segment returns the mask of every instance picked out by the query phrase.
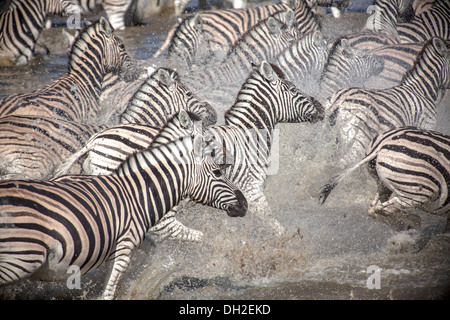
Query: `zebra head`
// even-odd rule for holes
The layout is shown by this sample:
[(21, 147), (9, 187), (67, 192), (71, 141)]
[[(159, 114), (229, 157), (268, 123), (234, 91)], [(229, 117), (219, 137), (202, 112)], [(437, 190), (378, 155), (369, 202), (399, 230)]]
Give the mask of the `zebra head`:
[(117, 74), (122, 77), (125, 81), (129, 82), (138, 78), (140, 74), (137, 70), (136, 64), (134, 63), (126, 50), (122, 40), (112, 33), (114, 30), (106, 18), (101, 17), (98, 21), (88, 26), (80, 33), (73, 43), (69, 57), (69, 70), (75, 69), (80, 64), (87, 64), (86, 69), (93, 73), (97, 73), (103, 76), (109, 73)]
[(169, 103), (168, 108), (171, 110), (168, 110), (169, 114), (173, 114), (183, 109), (185, 109), (199, 116), (202, 120), (205, 126), (207, 126), (215, 124), (217, 120), (217, 114), (214, 108), (206, 102), (199, 99), (192, 91), (179, 81), (179, 77), (177, 72), (173, 70), (163, 68), (159, 68), (154, 74), (157, 81), (161, 84), (160, 89), (166, 92), (172, 103)]
[[(181, 162), (188, 162), (191, 166), (190, 175), (188, 179), (187, 186), (184, 196), (196, 202), (214, 207), (226, 211), (230, 217), (240, 217), (245, 216), (248, 206), (246, 199), (242, 192), (224, 175), (225, 166), (218, 163), (213, 159), (209, 145), (213, 137), (204, 132), (203, 127), (199, 130), (196, 126), (195, 119), (191, 118), (191, 114), (181, 110), (177, 117), (173, 118), (184, 127), (191, 127), (195, 128), (190, 135), (179, 139), (179, 141), (191, 141), (192, 147), (188, 160), (184, 159), (183, 152), (180, 151)], [(162, 132), (166, 131), (163, 127)], [(158, 137), (154, 139), (157, 141)]]
[(263, 61), (259, 68), (259, 72), (267, 84), (271, 87), (274, 94), (274, 101), (276, 101), (276, 117), (279, 122), (316, 122), (324, 119), (324, 108), (317, 100), (312, 97), (308, 97), (304, 95), (290, 82), (284, 79), (280, 70), (275, 66), (270, 65), (267, 61)]
[(209, 144), (212, 140), (208, 136), (200, 135), (196, 135), (193, 140), (194, 146), (195, 163), (194, 176), (192, 180), (193, 183), (190, 189), (190, 198), (195, 201), (204, 204), (220, 209), (225, 210), (230, 217), (241, 217), (245, 216), (248, 206), (246, 198), (243, 194), (225, 175), (225, 171), (226, 165), (222, 165), (215, 162), (211, 155), (209, 148)]

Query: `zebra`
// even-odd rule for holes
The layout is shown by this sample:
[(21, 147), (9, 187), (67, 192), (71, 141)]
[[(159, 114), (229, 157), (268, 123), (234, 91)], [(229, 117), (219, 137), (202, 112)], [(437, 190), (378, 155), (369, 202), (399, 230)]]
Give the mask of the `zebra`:
[(404, 10), (405, 4), (410, 6), (410, 1), (400, 0), (376, 1), (374, 5), (368, 7), (368, 10), (372, 10), (375, 12), (368, 18), (366, 27), (377, 32), (382, 32), (395, 38), (398, 43), (406, 43), (425, 42), (434, 37), (440, 37), (446, 40), (450, 40), (450, 34), (449, 30), (450, 26), (450, 5), (447, 0), (440, 1), (436, 1), (426, 10), (424, 10), (419, 14), (414, 15), (410, 21), (402, 23), (398, 22), (398, 13)]
[(250, 203), (254, 205), (255, 213), (267, 220), (267, 224), (272, 227), (278, 232), (283, 232), (284, 229), (278, 221), (272, 217), (264, 193), (264, 187), (270, 164), (270, 151), (275, 138), (275, 127), (277, 123), (289, 123), (309, 122), (314, 123), (323, 119), (323, 107), (314, 98), (305, 96), (291, 83), (283, 78), (283, 74), (278, 74), (278, 69), (264, 60), (258, 67), (254, 67), (247, 79), (243, 84), (236, 98), (234, 105), (225, 112), (225, 125), (217, 125), (208, 127), (206, 131), (213, 137), (212, 150), (218, 160), (230, 165), (226, 170), (226, 176), (239, 187)]
[(333, 49), (331, 49), (319, 80), (320, 88), (320, 93), (317, 95), (319, 100), (323, 103), (337, 91), (341, 89), (352, 87), (359, 87), (364, 88), (365, 82), (372, 77), (377, 75), (384, 69), (384, 62), (371, 52), (364, 50), (356, 49), (350, 46), (348, 39), (342, 38), (334, 43)]
[(84, 145), (85, 142), (94, 134), (107, 127), (91, 124), (91, 125), (49, 117), (23, 116), (8, 116), (0, 118), (0, 148), (2, 151), (0, 157), (0, 180), (21, 179), (47, 179), (52, 177), (56, 168), (67, 158)]
[[(254, 67), (237, 96), (236, 102), (227, 112), (225, 116), (226, 124), (207, 127), (206, 134), (214, 138), (211, 144), (211, 154), (215, 154), (218, 162), (225, 160), (225, 164), (232, 164), (226, 171), (228, 178), (242, 188), (247, 197), (262, 208), (267, 205), (263, 192), (267, 171), (271, 144), (274, 137), (274, 128), (277, 122), (301, 122), (305, 121), (314, 122), (323, 119), (323, 107), (312, 98), (305, 97), (289, 82), (280, 77), (268, 62), (263, 61), (259, 67)], [(142, 130), (136, 134), (122, 131), (113, 132), (111, 128), (101, 132), (72, 157), (72, 163), (89, 151), (92, 155), (92, 160), (96, 155), (98, 165), (94, 166), (92, 162), (86, 164), (90, 166), (91, 173), (100, 174), (103, 166), (108, 163), (110, 171), (129, 155), (126, 150), (130, 147), (119, 147), (122, 144), (135, 147), (139, 150), (146, 147), (142, 142), (147, 141), (150, 147), (160, 142), (151, 139), (152, 129), (134, 125), (133, 128)], [(187, 239), (198, 239), (202, 236), (199, 231), (186, 228), (177, 221), (172, 212), (170, 222), (156, 225), (156, 233), (161, 234), (171, 231), (180, 232), (180, 237)], [(71, 165), (69, 162), (60, 168), (59, 174), (64, 174)], [(276, 220), (268, 220), (279, 232), (282, 228)], [(178, 138), (175, 134), (166, 137), (164, 143)], [(112, 174), (104, 170), (101, 174)], [(235, 157), (237, 163), (231, 162)], [(122, 159), (115, 163), (115, 159)], [(102, 140), (102, 136), (107, 139)]]
[(428, 10), (424, 11), (419, 15), (416, 15), (411, 21), (397, 24), (397, 31), (401, 43), (420, 42), (425, 42), (433, 37), (439, 37), (445, 40), (450, 40), (450, 3), (445, 0), (437, 0)]
[(224, 210), (232, 217), (243, 217), (247, 212), (247, 203), (245, 197), (223, 174), (221, 166), (204, 152), (208, 142), (202, 134), (194, 133), (173, 142), (143, 151), (128, 159), (118, 170), (116, 174), (107, 176), (65, 176), (47, 181), (37, 180), (11, 180), (0, 183), (0, 272), (0, 284), (7, 284), (37, 274), (43, 279), (55, 280), (67, 278), (66, 272), (70, 266), (76, 266), (84, 274), (99, 267), (107, 259), (113, 263), (103, 295), (103, 299), (113, 299), (117, 284), (129, 265), (133, 251), (141, 244), (147, 232), (174, 206), (182, 199), (188, 197), (197, 202)]
[(326, 113), (330, 126), (337, 125), (339, 132), (339, 139), (345, 153), (344, 162), (359, 158), (367, 145), (374, 136), (390, 129), (405, 126), (413, 126), (424, 129), (433, 129), (436, 122), (436, 106), (441, 100), (450, 81), (450, 55), (444, 41), (439, 38), (433, 38), (424, 45), (422, 50), (416, 60), (413, 68), (406, 73), (399, 85), (388, 89), (370, 89), (348, 88), (337, 91), (325, 104)]
[(180, 81), (178, 71), (162, 67), (153, 72), (146, 80), (136, 91), (130, 100), (125, 110), (120, 114), (119, 121), (122, 124), (135, 123), (162, 127), (171, 116), (182, 109), (189, 111), (201, 117), (205, 126), (215, 124), (217, 120), (217, 114), (214, 108), (207, 103), (201, 100), (187, 87)]
[(386, 89), (400, 84), (403, 77), (414, 65), (414, 63), (423, 47), (423, 43), (410, 43), (404, 44), (382, 46), (376, 49), (371, 51), (373, 55), (382, 61), (383, 65), (381, 72), (373, 76), (366, 81), (365, 87), (376, 89)]
[(251, 71), (253, 65), (259, 64), (264, 60), (270, 61), (275, 58), (277, 54), (294, 41), (299, 38), (298, 32), (292, 27), (270, 16), (255, 26), (244, 35), (235, 45), (221, 64), (204, 69), (192, 71), (188, 73), (184, 74), (180, 72), (180, 78), (182, 82), (197, 93), (199, 97), (210, 103), (214, 103), (217, 107), (224, 106), (231, 106), (242, 84), (246, 77)]
[(274, 59), (270, 62), (282, 69), (286, 79), (290, 81), (306, 95), (316, 95), (319, 81), (329, 54), (329, 49), (321, 31), (317, 30), (309, 33), (297, 40), (293, 42), (286, 48)]
[(95, 23), (85, 28), (75, 40), (70, 53), (68, 67), (69, 71), (59, 79), (47, 86), (32, 92), (8, 96), (0, 101), (0, 117), (11, 115), (32, 115), (48, 117), (57, 117), (64, 120), (86, 122), (96, 122), (100, 107), (98, 100), (101, 92), (103, 79), (107, 73), (118, 73), (122, 75), (125, 81), (131, 81), (138, 77), (140, 73), (136, 69), (121, 40), (113, 34), (113, 30), (108, 21), (102, 17)]
[[(314, 15), (303, 1), (286, 1), (286, 3), (274, 4), (269, 4), (252, 8), (202, 11), (200, 14), (196, 14), (185, 17), (175, 26), (169, 31), (168, 36), (159, 50), (155, 53), (155, 57), (159, 57), (167, 50), (169, 56), (174, 56), (173, 52), (189, 52), (190, 56), (189, 61), (198, 61), (205, 60), (205, 55), (212, 54), (215, 62), (228, 53), (239, 39), (243, 37), (245, 33), (261, 21), (268, 18), (269, 16), (273, 16), (279, 19), (283, 16), (279, 14), (290, 10), (294, 11), (295, 26), (300, 34), (305, 34), (321, 29), (320, 21)], [(201, 18), (201, 30), (199, 27), (196, 34), (191, 34), (190, 29), (181, 25), (192, 25), (195, 20), (199, 19), (199, 15)], [(186, 39), (190, 40), (185, 42), (173, 41), (176, 39)], [(199, 59), (195, 58), (200, 43)]]
[(112, 27), (116, 30), (124, 30), (126, 26), (126, 15), (133, 1), (134, 0), (75, 0), (80, 7), (84, 13), (92, 12), (93, 13), (98, 13), (102, 7), (103, 8)]
[[(83, 174), (92, 175), (113, 175), (125, 160), (137, 153), (152, 147), (156, 147), (176, 140), (184, 136), (189, 135), (193, 131), (200, 133), (203, 127), (201, 119), (195, 114), (188, 112), (188, 115), (184, 115), (185, 110), (181, 109), (179, 113), (179, 119), (185, 119), (190, 118), (192, 122), (175, 121), (176, 118), (166, 126), (164, 132), (159, 134), (161, 128), (153, 126), (137, 124), (135, 123), (118, 125), (106, 129), (92, 136), (78, 151), (74, 153), (62, 164), (55, 171), (55, 177), (66, 175), (77, 160), (86, 155), (82, 165), (83, 170)], [(204, 233), (188, 228), (175, 219), (176, 206), (167, 215), (162, 218), (158, 224), (151, 228), (151, 231), (159, 236), (192, 241), (200, 241)]]
[(160, 68), (150, 75), (138, 89), (119, 118), (120, 124), (112, 126), (93, 135), (77, 152), (72, 154), (56, 171), (57, 176), (65, 174), (79, 158), (87, 154), (83, 167), (83, 174), (103, 175), (112, 174), (123, 161), (135, 152), (144, 150), (149, 147), (158, 132), (173, 115), (181, 110), (189, 111), (200, 117), (204, 125), (208, 126), (215, 123), (217, 115), (214, 109), (208, 104), (200, 100), (186, 87), (178, 81), (178, 75), (175, 70)]
[(70, 0), (32, 0), (26, 1), (22, 0), (20, 1), (14, 1), (10, 6), (8, 10), (0, 14), (0, 65), (8, 66), (9, 65), (23, 65), (29, 62), (32, 57), (39, 37), (45, 25), (46, 20), (49, 15), (63, 15), (67, 16), (80, 9)]
[(420, 226), (420, 217), (409, 213), (412, 209), (419, 208), (427, 212), (438, 215), (447, 215), (447, 230), (449, 226), (450, 202), (450, 136), (430, 130), (426, 130), (413, 127), (402, 127), (387, 131), (374, 138), (368, 146), (365, 157), (357, 163), (330, 180), (322, 189), (319, 196), (319, 203), (323, 204), (332, 190), (336, 187), (340, 180), (361, 166), (367, 164), (369, 172), (377, 181), (378, 191), (368, 210), (368, 214), (373, 217), (389, 224), (398, 230), (404, 228), (405, 224), (411, 227), (416, 228)]

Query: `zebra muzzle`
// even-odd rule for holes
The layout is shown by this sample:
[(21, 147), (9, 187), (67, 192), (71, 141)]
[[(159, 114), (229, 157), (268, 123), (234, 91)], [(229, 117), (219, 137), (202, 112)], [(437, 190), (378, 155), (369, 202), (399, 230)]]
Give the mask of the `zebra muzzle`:
[(236, 203), (229, 205), (227, 209), (227, 214), (231, 217), (241, 217), (245, 216), (248, 208), (248, 204), (246, 199), (242, 192), (236, 189), (235, 194), (237, 199)]

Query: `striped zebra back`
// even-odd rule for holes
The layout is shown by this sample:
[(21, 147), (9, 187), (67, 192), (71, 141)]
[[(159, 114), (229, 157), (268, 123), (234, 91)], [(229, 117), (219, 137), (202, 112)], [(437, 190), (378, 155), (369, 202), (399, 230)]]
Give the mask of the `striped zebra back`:
[(352, 87), (359, 87), (364, 88), (366, 82), (372, 77), (377, 75), (383, 70), (384, 62), (370, 51), (361, 50), (351, 47), (347, 38), (336, 41), (328, 57), (328, 59), (323, 69), (322, 75), (320, 79), (320, 94), (318, 94), (322, 102), (329, 98), (332, 94), (341, 89)]
[(433, 4), (431, 8), (414, 17), (410, 22), (404, 23), (399, 23), (397, 26), (397, 30), (401, 43), (420, 42), (425, 42), (434, 37), (439, 37), (445, 40), (450, 40), (450, 4), (447, 0), (438, 1)]
[(128, 82), (139, 76), (122, 42), (114, 34), (109, 22), (103, 17), (97, 22), (85, 28), (74, 41), (69, 57), (69, 72), (48, 86), (33, 92), (9, 96), (0, 101), (0, 116), (13, 115), (30, 115), (53, 117), (71, 121), (88, 122), (96, 121), (99, 113), (99, 98), (102, 88), (102, 81), (107, 73), (118, 73)]
[[(194, 114), (185, 112), (182, 108), (179, 113), (168, 119), (164, 126), (152, 126), (145, 124), (130, 123), (113, 126), (101, 131), (94, 135), (78, 150), (74, 153), (62, 164), (55, 171), (55, 176), (66, 175), (76, 162), (84, 156), (84, 160), (82, 166), (83, 170), (83, 174), (92, 175), (113, 175), (123, 162), (133, 155), (149, 148), (154, 144), (155, 146), (168, 143), (184, 136), (192, 135), (195, 133), (202, 133), (202, 129), (201, 119)], [(180, 119), (184, 119), (189, 116), (192, 121), (184, 124)]]
[(71, 0), (31, 0), (23, 1), (15, 1), (10, 5), (9, 10), (0, 14), (0, 65), (25, 64), (32, 58), (36, 43), (45, 24), (47, 18), (51, 15), (63, 15), (68, 16), (77, 10), (77, 6)]
[(52, 177), (57, 166), (61, 164), (72, 154), (77, 150), (82, 147), (89, 137), (105, 127), (94, 125), (86, 125), (75, 122), (63, 120), (52, 117), (18, 116), (8, 116), (0, 118), (0, 148), (2, 151), (0, 154), (0, 180), (17, 179), (47, 179)]
[(68, 267), (75, 266), (84, 274), (99, 267), (105, 260), (112, 260), (112, 269), (102, 298), (112, 299), (118, 282), (130, 263), (132, 253), (142, 242), (149, 229), (183, 198), (188, 197), (197, 202), (225, 210), (232, 217), (245, 215), (247, 208), (245, 197), (222, 173), (221, 168), (204, 151), (206, 141), (203, 136), (197, 134), (136, 154), (121, 167), (117, 175), (103, 176), (66, 176), (49, 181), (27, 180), (11, 180), (0, 183), (0, 285), (23, 279), (39, 271), (40, 279), (58, 280), (67, 278)]
[(201, 117), (206, 125), (211, 125), (215, 123), (217, 118), (216, 111), (207, 103), (201, 100), (179, 81), (178, 73), (174, 70), (164, 68), (160, 68), (150, 75), (146, 80), (137, 90), (129, 101), (128, 105), (121, 115), (119, 121), (123, 124), (129, 123), (146, 124), (151, 126), (162, 127), (171, 116), (183, 109), (191, 112)]
[(307, 34), (299, 39), (293, 42), (278, 55), (272, 62), (282, 70), (286, 79), (290, 81), (305, 94), (313, 95), (317, 92), (319, 84), (319, 80), (328, 57), (328, 49), (326, 41), (320, 31), (316, 31)]
[(261, 63), (264, 60), (271, 61), (292, 42), (299, 38), (298, 33), (296, 29), (270, 16), (245, 33), (243, 37), (234, 45), (229, 53), (222, 63), (203, 70), (193, 71), (187, 74), (182, 74), (180, 79), (189, 87), (196, 91), (200, 97), (211, 103), (218, 104), (229, 107), (232, 104), (241, 86), (245, 79), (251, 71), (253, 65)]

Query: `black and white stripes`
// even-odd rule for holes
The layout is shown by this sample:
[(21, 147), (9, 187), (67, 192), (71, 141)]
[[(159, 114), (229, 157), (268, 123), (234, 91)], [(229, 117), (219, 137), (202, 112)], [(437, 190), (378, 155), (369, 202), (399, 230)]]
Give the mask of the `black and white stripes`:
[(114, 176), (66, 176), (49, 181), (13, 180), (0, 183), (0, 283), (5, 284), (25, 278), (38, 272), (42, 278), (57, 279), (67, 277), (67, 269), (74, 265), (84, 274), (98, 267), (106, 260), (112, 260), (113, 266), (103, 296), (106, 300), (113, 298), (117, 283), (129, 265), (132, 252), (140, 245), (149, 229), (183, 198), (188, 197), (195, 201), (225, 210), (232, 216), (242, 216), (246, 214), (247, 204), (245, 198), (223, 175), (219, 165), (203, 152), (207, 142), (201, 134), (194, 133), (174, 142), (136, 154), (125, 162)]

